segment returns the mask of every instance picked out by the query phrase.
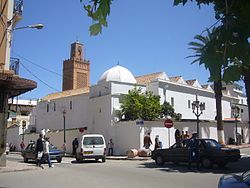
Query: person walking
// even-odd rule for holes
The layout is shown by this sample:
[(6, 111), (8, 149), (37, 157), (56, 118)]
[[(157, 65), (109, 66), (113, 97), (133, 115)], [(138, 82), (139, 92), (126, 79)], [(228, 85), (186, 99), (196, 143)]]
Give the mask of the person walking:
[(22, 152), (24, 150), (25, 146), (24, 142), (23, 140), (20, 144), (21, 150)]
[(76, 156), (74, 155), (76, 155), (76, 151), (79, 146), (79, 143), (77, 138), (75, 138), (72, 143), (72, 155)]
[(49, 137), (45, 138), (44, 143), (43, 152), (42, 161), (45, 160), (47, 160), (48, 164), (50, 168), (53, 168), (54, 166), (51, 162), (49, 152), (49, 147), (50, 143), (49, 142), (49, 138), (47, 138)]
[(41, 165), (43, 153), (43, 140), (44, 142), (43, 138), (43, 134), (39, 134), (39, 138), (37, 139), (36, 146), (36, 151), (37, 161), (36, 159), (37, 166), (44, 168), (41, 166)]
[(194, 133), (191, 138), (188, 145), (189, 156), (188, 165), (188, 169), (191, 169), (191, 164), (194, 162), (196, 162), (197, 169), (199, 170), (200, 168), (199, 153), (199, 140), (197, 140), (197, 133)]
[(150, 149), (149, 148), (152, 143), (150, 136), (150, 133), (148, 133), (148, 134), (144, 136), (144, 146), (146, 149)]
[(175, 140), (178, 147), (182, 146), (181, 145), (181, 137), (179, 129), (176, 129), (175, 134)]
[(159, 149), (160, 149), (161, 146), (160, 145), (159, 135), (156, 135), (155, 140), (155, 145), (154, 150)]
[(114, 144), (112, 140), (112, 138), (111, 138), (108, 143), (108, 155), (111, 156), (113, 155), (114, 148)]
[(188, 131), (185, 131), (183, 143), (183, 147), (186, 147), (187, 145), (187, 144), (189, 137)]

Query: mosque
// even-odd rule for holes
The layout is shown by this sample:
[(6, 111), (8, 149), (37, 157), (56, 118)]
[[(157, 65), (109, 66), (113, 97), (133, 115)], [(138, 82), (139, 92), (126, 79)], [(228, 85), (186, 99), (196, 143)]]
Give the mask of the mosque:
[[(90, 69), (90, 62), (84, 58), (83, 45), (78, 42), (74, 42), (71, 46), (70, 58), (63, 63), (63, 92), (49, 94), (42, 99), (33, 110), (30, 121), (30, 126), (38, 132), (43, 129), (48, 131), (52, 142), (56, 145), (61, 146), (65, 141), (67, 144), (67, 151), (71, 153), (71, 143), (74, 138), (87, 133), (99, 133), (103, 134), (107, 142), (111, 137), (115, 145), (114, 154), (125, 154), (127, 150), (134, 148), (138, 149), (143, 147), (143, 137), (147, 132), (151, 132), (152, 141), (157, 134), (163, 143), (163, 147), (168, 147), (174, 143), (174, 133), (176, 129), (192, 132), (196, 132), (196, 117), (193, 113), (192, 108), (192, 103), (198, 95), (198, 100), (205, 103), (205, 109), (200, 117), (201, 121), (200, 126), (200, 133), (201, 137), (218, 139), (215, 119), (216, 111), (214, 92), (210, 85), (201, 85), (196, 79), (192, 80), (186, 80), (180, 76), (170, 77), (164, 72), (159, 72), (136, 77), (126, 68), (118, 64), (104, 72), (100, 77), (96, 85), (89, 85)], [(174, 122), (174, 127), (168, 129), (164, 127), (164, 120), (152, 121), (126, 121), (128, 122), (120, 121), (115, 112), (120, 109), (120, 104), (122, 97), (136, 87), (141, 88), (143, 92), (148, 91), (152, 91), (155, 95), (159, 95), (161, 105), (165, 101), (169, 102), (174, 108), (176, 113), (182, 114), (182, 120), (178, 122)], [(241, 89), (234, 84), (225, 86), (223, 93), (223, 97), (222, 104), (223, 110), (222, 114), (225, 124), (225, 140), (235, 137), (235, 128), (233, 120), (232, 104), (237, 104), (241, 108), (237, 131), (242, 134), (245, 141), (249, 142), (249, 136), (246, 98)], [(26, 136), (27, 141), (31, 139), (37, 139), (31, 136)]]

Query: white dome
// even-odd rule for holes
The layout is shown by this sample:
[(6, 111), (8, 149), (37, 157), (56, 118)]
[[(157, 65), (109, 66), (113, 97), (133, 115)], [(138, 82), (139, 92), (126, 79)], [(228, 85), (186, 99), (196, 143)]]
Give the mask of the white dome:
[(136, 82), (136, 80), (132, 73), (127, 69), (119, 65), (115, 65), (117, 66), (111, 68), (104, 72), (100, 78), (99, 77), (98, 84), (110, 81), (115, 81), (120, 82), (131, 83), (135, 84)]

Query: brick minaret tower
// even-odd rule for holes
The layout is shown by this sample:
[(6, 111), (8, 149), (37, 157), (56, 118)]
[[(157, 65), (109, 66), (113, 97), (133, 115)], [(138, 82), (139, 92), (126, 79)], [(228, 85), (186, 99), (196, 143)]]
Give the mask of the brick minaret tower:
[(83, 50), (83, 46), (80, 42), (76, 42), (71, 44), (71, 48), (70, 59), (64, 61), (63, 64), (63, 91), (68, 90), (82, 88), (89, 87), (90, 71), (89, 65), (89, 61), (85, 60), (84, 57)]

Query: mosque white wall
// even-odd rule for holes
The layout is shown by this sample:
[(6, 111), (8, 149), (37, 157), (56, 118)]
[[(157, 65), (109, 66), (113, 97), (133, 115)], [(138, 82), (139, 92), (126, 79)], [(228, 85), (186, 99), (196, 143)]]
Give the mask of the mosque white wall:
[(140, 147), (140, 135), (141, 129), (139, 126), (135, 126), (135, 122), (134, 121), (130, 121), (128, 122), (121, 122), (117, 124), (112, 127), (113, 131), (112, 130), (113, 134), (112, 138), (114, 142), (114, 154), (117, 155), (126, 155), (126, 152), (131, 149), (139, 149)]
[(52, 100), (48, 101), (43, 101), (37, 104), (35, 115), (36, 113), (36, 120), (32, 119), (34, 120), (32, 121), (36, 123), (37, 132), (43, 129), (58, 130), (63, 128), (63, 111), (65, 110), (66, 112), (65, 117), (65, 121), (66, 129), (72, 128), (83, 127), (87, 126), (88, 127), (90, 126), (89, 121), (90, 123), (89, 114), (91, 113), (89, 110), (89, 98), (88, 94), (81, 94), (83, 95), (79, 95), (62, 98)]
[(111, 121), (111, 116), (112, 118), (111, 111), (111, 96), (109, 95), (99, 97), (90, 99), (90, 107), (89, 109), (91, 113), (90, 114), (90, 120), (92, 127), (93, 125), (92, 133), (96, 133), (103, 134), (107, 143), (108, 143), (108, 140), (113, 136), (110, 131)]

